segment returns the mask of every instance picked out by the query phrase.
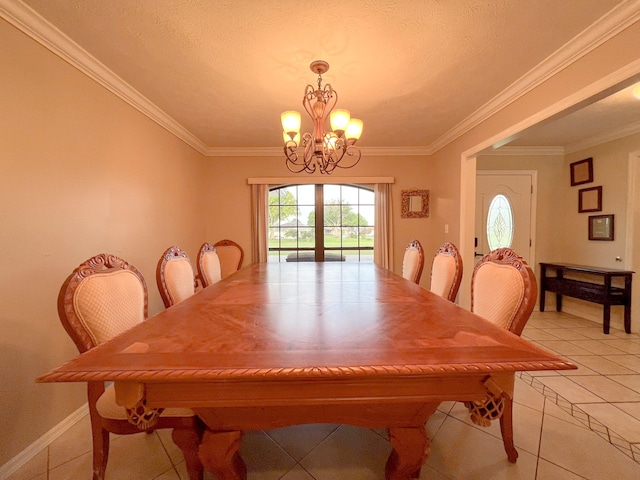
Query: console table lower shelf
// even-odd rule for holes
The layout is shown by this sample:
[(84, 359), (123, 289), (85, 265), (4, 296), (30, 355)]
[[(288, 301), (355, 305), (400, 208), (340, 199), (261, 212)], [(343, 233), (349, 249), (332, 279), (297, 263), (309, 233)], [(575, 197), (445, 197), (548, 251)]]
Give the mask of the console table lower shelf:
[[(567, 296), (603, 305), (603, 332), (608, 335), (610, 328), (610, 305), (624, 305), (624, 328), (626, 333), (631, 333), (631, 287), (633, 271), (610, 269), (559, 263), (540, 263), (541, 270), (540, 303), (540, 311), (544, 311), (545, 305), (545, 291), (556, 292), (556, 311), (562, 311), (562, 296)], [(587, 277), (592, 276), (602, 278), (602, 283), (592, 282), (580, 279), (565, 278), (565, 273), (579, 274)], [(625, 286), (613, 286), (611, 280), (615, 278), (621, 278)], [(547, 276), (547, 270), (555, 272), (555, 276)]]

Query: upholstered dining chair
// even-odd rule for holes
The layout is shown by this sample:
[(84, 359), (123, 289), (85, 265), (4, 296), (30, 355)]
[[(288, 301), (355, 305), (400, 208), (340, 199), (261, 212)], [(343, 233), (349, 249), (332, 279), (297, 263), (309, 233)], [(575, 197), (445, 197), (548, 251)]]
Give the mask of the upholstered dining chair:
[[(58, 299), (58, 311), (61, 322), (81, 353), (85, 352), (144, 321), (147, 315), (147, 286), (142, 274), (131, 264), (113, 255), (101, 254), (93, 257), (78, 266), (62, 285)], [(144, 405), (128, 410), (116, 403), (114, 385), (105, 388), (103, 381), (89, 381), (87, 386), (93, 448), (93, 480), (104, 480), (109, 452), (109, 432), (120, 435), (131, 434), (163, 428), (172, 428), (172, 440), (182, 450), (190, 480), (203, 480), (203, 467), (198, 456), (198, 446), (203, 427), (201, 422), (190, 409), (171, 408), (148, 411)]]
[(462, 257), (456, 246), (449, 242), (445, 242), (437, 251), (433, 259), (432, 264), (430, 282), (430, 291), (435, 293), (453, 302), (455, 301), (461, 282), (463, 271)]
[(418, 240), (412, 240), (405, 249), (402, 266), (402, 276), (406, 279), (418, 284), (420, 280), (424, 264), (424, 254), (422, 246)]
[(203, 288), (207, 287), (221, 280), (222, 276), (221, 271), (221, 262), (217, 252), (217, 248), (212, 243), (205, 242), (201, 247), (198, 253), (197, 263), (198, 275)]
[(195, 293), (196, 283), (193, 266), (187, 253), (176, 246), (170, 246), (162, 255), (158, 262), (156, 272), (156, 281), (164, 304), (166, 308), (182, 301)]
[(223, 239), (214, 244), (220, 260), (221, 278), (227, 277), (241, 268), (244, 256), (244, 252), (240, 245), (233, 241), (228, 239)]
[[(537, 295), (537, 286), (534, 273), (521, 256), (509, 248), (499, 248), (483, 256), (474, 268), (471, 284), (471, 310), (478, 315), (519, 336), (524, 328), (533, 310)], [(482, 426), (488, 426), (492, 420), (499, 418), (502, 437), (508, 459), (512, 464), (517, 461), (518, 453), (514, 446), (512, 417), (513, 399), (502, 392), (488, 393), (485, 402), (464, 402), (470, 411), (472, 422)], [(515, 375), (511, 379), (512, 383)]]

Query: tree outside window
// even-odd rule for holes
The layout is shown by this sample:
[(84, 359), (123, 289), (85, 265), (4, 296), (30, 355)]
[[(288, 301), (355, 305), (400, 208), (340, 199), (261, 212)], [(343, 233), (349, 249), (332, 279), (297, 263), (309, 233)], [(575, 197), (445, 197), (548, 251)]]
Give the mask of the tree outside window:
[[(272, 189), (269, 198), (269, 261), (373, 261), (374, 203), (372, 190), (362, 187), (347, 185), (295, 185)], [(323, 228), (315, 228), (319, 224)]]

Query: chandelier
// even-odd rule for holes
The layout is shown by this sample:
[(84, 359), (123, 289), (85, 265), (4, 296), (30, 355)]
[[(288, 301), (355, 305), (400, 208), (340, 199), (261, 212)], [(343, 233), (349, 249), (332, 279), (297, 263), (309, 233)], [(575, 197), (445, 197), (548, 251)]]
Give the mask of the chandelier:
[[(304, 132), (301, 145), (303, 149), (299, 155), (301, 115), (296, 111), (287, 111), (282, 113), (281, 117), (283, 129), (284, 149), (287, 168), (292, 172), (297, 173), (304, 172), (312, 174), (318, 169), (322, 174), (331, 174), (335, 168), (350, 168), (356, 165), (361, 157), (360, 149), (354, 145), (360, 137), (363, 127), (363, 121), (351, 118), (348, 110), (338, 109), (334, 110), (338, 95), (329, 83), (322, 87), (322, 75), (328, 71), (329, 63), (319, 60), (311, 63), (310, 67), (311, 71), (318, 74), (317, 89), (311, 85), (307, 85), (302, 102), (305, 109), (313, 121), (313, 133)], [(325, 131), (326, 119), (330, 118), (331, 131)]]

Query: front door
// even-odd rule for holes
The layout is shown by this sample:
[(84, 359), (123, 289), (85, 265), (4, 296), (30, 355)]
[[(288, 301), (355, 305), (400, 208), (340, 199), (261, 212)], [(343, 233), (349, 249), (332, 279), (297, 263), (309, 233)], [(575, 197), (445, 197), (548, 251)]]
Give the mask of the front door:
[(504, 246), (510, 247), (524, 258), (527, 263), (531, 266), (533, 241), (532, 212), (534, 189), (534, 172), (524, 171), (520, 172), (516, 171), (503, 172), (495, 171), (478, 171), (476, 178), (476, 213), (475, 230), (476, 244), (475, 248), (476, 260), (493, 249)]

